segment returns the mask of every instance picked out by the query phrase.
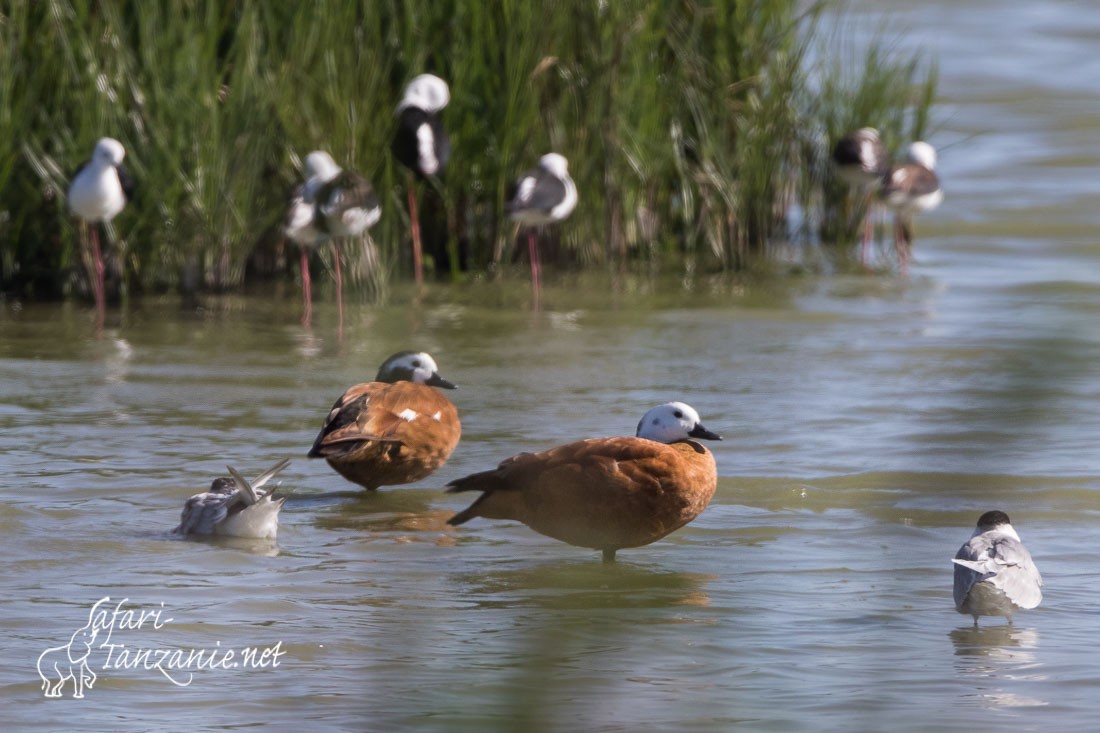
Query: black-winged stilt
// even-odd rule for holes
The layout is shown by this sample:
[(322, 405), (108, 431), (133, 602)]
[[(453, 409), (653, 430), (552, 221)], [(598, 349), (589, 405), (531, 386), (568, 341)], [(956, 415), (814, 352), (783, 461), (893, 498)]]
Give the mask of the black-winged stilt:
[(568, 160), (558, 153), (549, 153), (540, 158), (538, 166), (522, 175), (516, 182), (508, 200), (505, 205), (505, 209), (511, 218), (527, 228), (534, 305), (538, 308), (540, 292), (540, 268), (536, 229), (548, 224), (560, 222), (570, 215), (577, 203), (578, 198), (576, 186), (568, 173)]
[(450, 157), (450, 143), (439, 115), (451, 100), (448, 85), (440, 78), (431, 74), (423, 74), (414, 78), (406, 87), (402, 98), (396, 108), (397, 128), (392, 144), (392, 151), (397, 160), (410, 171), (407, 182), (409, 213), (412, 232), (414, 273), (418, 286), (423, 283), (422, 260), (422, 248), (413, 177), (432, 179), (440, 175)]
[(869, 247), (873, 236), (873, 209), (874, 195), (881, 185), (888, 168), (888, 155), (877, 128), (864, 127), (846, 135), (839, 140), (833, 150), (832, 157), (839, 177), (847, 184), (858, 192), (862, 199), (861, 203), (864, 207), (864, 231), (861, 249), (861, 261), (866, 267)]
[(305, 311), (302, 322), (309, 324), (311, 315), (311, 288), (308, 264), (308, 249), (315, 248), (331, 238), (334, 246), (334, 268), (337, 291), (339, 321), (342, 329), (343, 318), (342, 297), (342, 275), (340, 238), (360, 236), (380, 219), (381, 211), (379, 200), (370, 182), (359, 174), (342, 169), (326, 151), (314, 151), (307, 156), (303, 166), (305, 181), (293, 194), (286, 216), (284, 230), (286, 235), (301, 246), (301, 265)]
[(895, 242), (902, 274), (907, 273), (912, 237), (912, 220), (915, 215), (937, 207), (943, 199), (943, 194), (936, 171), (937, 155), (932, 145), (922, 141), (910, 143), (906, 163), (891, 167), (883, 179), (880, 197), (888, 207), (895, 212)]
[(97, 324), (102, 327), (105, 316), (105, 286), (104, 281), (105, 267), (100, 247), (97, 225), (101, 222), (108, 225), (123, 209), (132, 196), (134, 188), (132, 180), (122, 164), (125, 154), (124, 146), (114, 138), (104, 137), (97, 142), (91, 159), (82, 163), (72, 178), (67, 195), (69, 208), (80, 220), (80, 236), (82, 253), (87, 264), (89, 258), (87, 251), (88, 232), (90, 228), (91, 250), (89, 272), (97, 314)]

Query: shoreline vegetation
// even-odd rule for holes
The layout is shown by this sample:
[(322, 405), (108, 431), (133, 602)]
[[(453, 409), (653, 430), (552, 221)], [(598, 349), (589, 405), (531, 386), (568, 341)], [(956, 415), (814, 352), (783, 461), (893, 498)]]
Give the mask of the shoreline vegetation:
[[(69, 180), (101, 136), (122, 141), (138, 191), (108, 233), (108, 295), (234, 291), (263, 282), (297, 280), (297, 248), (280, 233), (286, 203), (307, 153), (318, 148), (372, 180), (384, 206), (381, 221), (348, 255), (349, 280), (366, 293), (381, 294), (390, 280), (412, 278), (404, 174), (389, 152), (400, 91), (414, 75), (429, 71), (449, 81), (452, 100), (442, 116), (453, 145), (452, 159), (439, 185), (418, 184), (428, 277), (454, 280), (512, 271), (523, 277), (518, 232), (503, 211), (509, 184), (548, 151), (566, 155), (581, 198), (571, 219), (544, 232), (543, 261), (553, 267), (582, 269), (626, 262), (690, 272), (744, 271), (795, 241), (835, 250), (855, 240), (862, 212), (829, 165), (832, 145), (844, 132), (869, 124), (879, 128), (892, 152), (928, 134), (936, 84), (936, 66), (903, 49), (883, 27), (867, 47), (855, 49), (843, 4), (832, 0), (639, 0), (632, 2), (561, 0), (546, 14), (543, 5), (524, 1), (431, 0), (292, 3), (140, 0), (14, 0), (0, 15), (0, 288), (7, 297), (42, 300), (89, 295), (74, 222), (64, 199)], [(310, 260), (317, 273), (331, 267), (329, 247)]]

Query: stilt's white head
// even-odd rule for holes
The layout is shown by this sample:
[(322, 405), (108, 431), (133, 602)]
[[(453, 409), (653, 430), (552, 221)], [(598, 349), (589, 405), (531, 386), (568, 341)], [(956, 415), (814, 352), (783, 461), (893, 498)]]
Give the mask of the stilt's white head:
[(307, 155), (303, 164), (303, 174), (307, 181), (314, 180), (324, 183), (330, 181), (340, 174), (342, 170), (335, 162), (331, 155), (324, 151), (313, 151)]
[(123, 161), (125, 157), (125, 150), (122, 144), (118, 140), (107, 137), (99, 139), (95, 147), (93, 155), (93, 161), (97, 163), (114, 166), (120, 165)]
[(918, 141), (910, 144), (908, 151), (908, 158), (910, 162), (921, 165), (930, 170), (935, 170), (937, 162), (937, 154), (935, 148), (931, 145), (922, 141)]
[(563, 156), (556, 153), (550, 153), (540, 157), (539, 166), (546, 170), (559, 179), (565, 179), (568, 175), (568, 160)]
[(430, 113), (437, 113), (447, 106), (450, 100), (449, 88), (446, 82), (433, 74), (423, 74), (414, 78), (405, 88), (403, 96), (396, 109), (398, 114), (404, 109), (410, 107), (418, 108)]

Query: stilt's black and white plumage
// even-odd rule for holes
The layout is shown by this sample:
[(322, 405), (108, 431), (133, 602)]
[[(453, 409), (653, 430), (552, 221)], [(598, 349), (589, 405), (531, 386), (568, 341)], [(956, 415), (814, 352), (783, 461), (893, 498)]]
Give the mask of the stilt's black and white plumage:
[[(449, 159), (451, 151), (449, 140), (439, 115), (450, 101), (449, 87), (441, 78), (430, 74), (423, 74), (414, 78), (405, 89), (403, 96), (396, 108), (397, 128), (392, 144), (392, 151), (397, 160), (410, 171), (410, 175), (422, 179), (430, 179), (440, 175)], [(414, 184), (411, 178), (407, 182), (410, 222), (412, 232), (414, 273), (418, 286), (423, 280), (422, 247)]]
[(935, 208), (942, 202), (943, 194), (936, 171), (937, 155), (932, 145), (919, 141), (910, 144), (906, 163), (891, 167), (885, 174), (879, 196), (887, 206), (895, 212), (895, 241), (902, 273), (907, 271), (912, 241), (912, 220), (915, 215)]
[[(110, 223), (124, 208), (133, 195), (134, 185), (122, 163), (125, 157), (125, 150), (121, 143), (113, 138), (105, 137), (97, 142), (91, 159), (85, 162), (78, 168), (71, 181), (67, 196), (69, 208), (81, 220), (80, 231), (81, 245), (87, 263), (97, 312), (97, 323), (102, 327), (105, 311), (105, 288), (104, 279), (105, 267), (99, 242), (98, 223)], [(91, 253), (87, 254), (89, 234), (91, 241)]]
[(540, 268), (536, 229), (545, 225), (562, 221), (572, 213), (578, 201), (577, 189), (568, 172), (568, 162), (564, 156), (556, 153), (550, 153), (542, 156), (537, 167), (523, 174), (516, 182), (505, 205), (509, 217), (528, 228), (528, 242), (534, 302), (538, 306), (540, 291)]
[(881, 186), (888, 167), (888, 156), (878, 130), (871, 127), (864, 127), (846, 135), (839, 140), (833, 150), (832, 158), (839, 177), (849, 186), (857, 191), (863, 200), (861, 203), (864, 207), (864, 225), (863, 242), (861, 248), (861, 261), (866, 265), (870, 243), (873, 237), (873, 213), (874, 194)]
[(1042, 600), (1042, 579), (1029, 552), (1012, 526), (1008, 515), (1000, 511), (988, 511), (981, 516), (971, 537), (959, 550), (954, 559), (954, 601), (958, 612), (972, 615), (976, 627), (980, 616), (1005, 616), (1010, 624), (1013, 615), (1021, 609), (1034, 609)]
[(308, 251), (331, 239), (334, 245), (334, 252), (339, 318), (342, 325), (342, 278), (340, 238), (359, 236), (379, 221), (381, 213), (380, 203), (371, 183), (359, 174), (341, 169), (326, 151), (314, 151), (307, 156), (303, 166), (305, 181), (293, 194), (287, 212), (284, 228), (285, 234), (302, 248), (301, 267), (305, 310), (303, 321), (308, 324), (311, 316), (311, 283), (308, 265)]

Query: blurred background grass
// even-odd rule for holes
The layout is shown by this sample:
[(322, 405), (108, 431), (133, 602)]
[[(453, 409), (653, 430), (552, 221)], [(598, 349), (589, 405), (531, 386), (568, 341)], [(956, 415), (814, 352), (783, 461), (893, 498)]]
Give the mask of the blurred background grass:
[[(636, 262), (688, 269), (744, 269), (763, 259), (776, 242), (851, 242), (861, 215), (827, 164), (832, 144), (845, 130), (877, 125), (892, 148), (927, 135), (937, 74), (922, 58), (899, 53), (886, 28), (869, 48), (856, 48), (846, 37), (843, 7), (827, 0), (808, 4), (794, 0), (562, 0), (549, 6), (525, 0), (367, 0), (360, 2), (269, 3), (256, 0), (11, 0), (0, 7), (0, 286), (9, 295), (45, 299), (86, 292), (74, 225), (64, 202), (69, 178), (102, 135), (122, 140), (139, 193), (114, 223), (111, 292), (215, 291), (297, 277), (296, 256), (279, 232), (287, 195), (299, 178), (300, 158), (318, 148), (373, 180), (383, 200), (383, 218), (359, 251), (350, 252), (352, 280), (377, 288), (410, 272), (404, 177), (389, 154), (394, 107), (406, 82), (418, 73), (433, 72), (451, 83), (452, 103), (442, 114), (455, 149), (439, 190), (421, 183), (427, 264), (438, 277), (464, 278), (470, 272), (520, 273), (514, 229), (502, 212), (508, 183), (552, 149), (567, 156), (582, 199), (571, 219), (544, 235), (544, 258), (560, 267), (584, 268)], [(328, 265), (325, 250), (313, 256), (315, 268)]]

